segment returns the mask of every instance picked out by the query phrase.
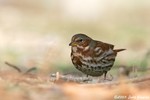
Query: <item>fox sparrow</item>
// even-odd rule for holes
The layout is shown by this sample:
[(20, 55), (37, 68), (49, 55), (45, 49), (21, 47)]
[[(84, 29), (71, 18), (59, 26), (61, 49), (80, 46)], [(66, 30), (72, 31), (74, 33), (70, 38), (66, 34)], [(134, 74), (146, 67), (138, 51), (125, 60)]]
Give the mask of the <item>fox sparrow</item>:
[(104, 74), (104, 79), (106, 79), (106, 75), (108, 71), (112, 68), (113, 65), (118, 52), (125, 50), (126, 49), (114, 49), (114, 45), (106, 43), (100, 41), (94, 40), (86, 35), (84, 34), (75, 34), (72, 38), (71, 43), (68, 45), (71, 46), (71, 58), (72, 62), (77, 69), (86, 74), (92, 76), (100, 76)]

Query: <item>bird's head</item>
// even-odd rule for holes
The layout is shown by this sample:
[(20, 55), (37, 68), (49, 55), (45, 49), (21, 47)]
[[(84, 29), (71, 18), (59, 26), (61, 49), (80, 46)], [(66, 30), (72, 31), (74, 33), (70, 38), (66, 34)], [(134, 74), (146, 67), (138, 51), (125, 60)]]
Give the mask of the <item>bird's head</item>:
[(76, 47), (85, 47), (89, 45), (92, 39), (86, 35), (84, 34), (76, 34), (72, 37), (71, 42), (69, 45), (69, 46)]

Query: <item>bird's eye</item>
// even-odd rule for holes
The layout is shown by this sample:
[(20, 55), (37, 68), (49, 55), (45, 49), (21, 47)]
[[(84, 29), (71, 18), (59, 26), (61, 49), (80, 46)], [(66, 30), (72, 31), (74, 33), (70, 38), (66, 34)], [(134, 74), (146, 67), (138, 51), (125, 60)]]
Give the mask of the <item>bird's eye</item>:
[(82, 42), (83, 40), (84, 39), (79, 39), (78, 42)]

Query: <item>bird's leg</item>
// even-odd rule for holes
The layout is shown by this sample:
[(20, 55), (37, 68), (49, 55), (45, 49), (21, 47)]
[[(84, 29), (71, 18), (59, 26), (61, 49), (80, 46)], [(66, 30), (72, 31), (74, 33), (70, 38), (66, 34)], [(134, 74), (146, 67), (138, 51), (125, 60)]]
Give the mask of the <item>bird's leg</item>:
[(82, 78), (83, 80), (83, 82), (88, 82), (93, 80), (91, 78), (90, 80), (90, 76), (89, 78), (87, 73), (86, 77)]
[(86, 76), (88, 79), (88, 74)]
[[(104, 72), (104, 80), (112, 81), (113, 77), (112, 77), (112, 79), (109, 79), (109, 78), (107, 79), (107, 76), (106, 76), (107, 75), (107, 71)], [(112, 76), (112, 75), (111, 76)]]
[(106, 82), (104, 81), (108, 79), (106, 79), (107, 71), (105, 71), (103, 72), (104, 76), (104, 79), (102, 81), (100, 77), (98, 81), (99, 82)]
[(107, 71), (105, 71), (104, 74), (104, 80), (106, 80)]

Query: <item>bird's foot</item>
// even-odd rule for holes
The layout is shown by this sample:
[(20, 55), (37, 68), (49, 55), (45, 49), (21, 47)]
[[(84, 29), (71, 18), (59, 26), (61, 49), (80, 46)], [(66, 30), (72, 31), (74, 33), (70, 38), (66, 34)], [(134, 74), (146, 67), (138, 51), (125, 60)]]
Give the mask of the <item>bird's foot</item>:
[(112, 81), (113, 79), (113, 77), (110, 73), (110, 77), (106, 77), (105, 75), (104, 80), (104, 81), (107, 80), (108, 81)]

